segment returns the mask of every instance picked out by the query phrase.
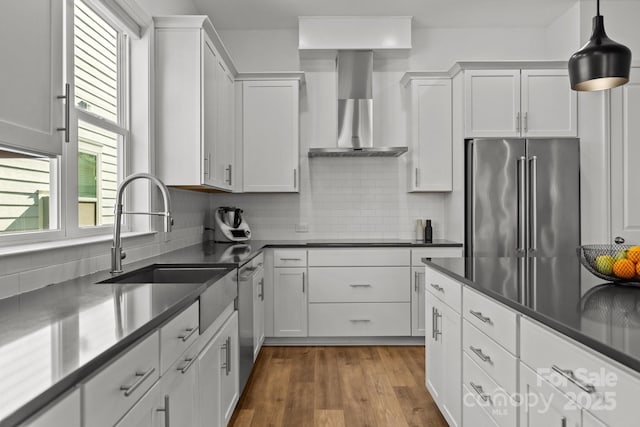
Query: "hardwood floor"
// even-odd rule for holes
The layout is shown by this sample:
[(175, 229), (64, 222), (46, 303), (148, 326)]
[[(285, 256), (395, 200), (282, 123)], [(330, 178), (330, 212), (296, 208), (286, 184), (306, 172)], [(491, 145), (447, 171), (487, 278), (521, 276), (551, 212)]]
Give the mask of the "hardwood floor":
[(234, 413), (230, 426), (237, 427), (295, 426), (358, 427), (362, 426), (397, 427), (412, 426), (447, 427), (446, 423), (424, 385), (424, 347), (381, 347), (359, 347), (263, 347), (252, 374)]

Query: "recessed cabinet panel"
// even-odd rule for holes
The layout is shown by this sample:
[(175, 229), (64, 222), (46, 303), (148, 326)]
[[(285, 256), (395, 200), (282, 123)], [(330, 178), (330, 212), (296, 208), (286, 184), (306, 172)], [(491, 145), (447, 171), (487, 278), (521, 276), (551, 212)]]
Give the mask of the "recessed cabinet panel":
[(243, 191), (248, 192), (299, 192), (298, 146), (299, 136), (299, 82), (295, 81), (244, 81), (243, 86), (243, 176)]
[(279, 337), (307, 337), (307, 291), (306, 268), (301, 268), (274, 268), (274, 336)]
[(577, 93), (571, 90), (567, 70), (559, 69), (557, 70), (522, 70), (521, 82), (522, 86), (522, 136), (531, 137), (577, 137)]
[(17, 1), (3, 2), (3, 9), (0, 15), (0, 55), (3, 64), (0, 68), (0, 137), (0, 144), (6, 144), (18, 148), (52, 154), (62, 154), (62, 133), (55, 129), (64, 126), (63, 110), (65, 101), (56, 97), (64, 94), (63, 73), (63, 2), (59, 0), (47, 1)]
[(452, 191), (452, 102), (451, 79), (430, 79), (428, 80), (414, 80), (411, 85), (411, 119), (412, 163), (413, 167), (409, 169), (409, 185), (410, 191)]
[(467, 137), (513, 137), (520, 136), (520, 70), (466, 70), (465, 75), (465, 133)]

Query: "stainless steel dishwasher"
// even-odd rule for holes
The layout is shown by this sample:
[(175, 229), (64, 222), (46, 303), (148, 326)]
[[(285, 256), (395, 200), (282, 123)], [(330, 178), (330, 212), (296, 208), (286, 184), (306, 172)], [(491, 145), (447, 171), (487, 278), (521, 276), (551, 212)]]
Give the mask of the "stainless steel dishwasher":
[[(242, 393), (253, 368), (254, 362), (254, 353), (256, 338), (255, 324), (254, 318), (254, 299), (263, 297), (263, 289), (256, 291), (255, 283), (261, 279), (257, 276), (263, 274), (263, 255), (259, 254), (249, 262), (240, 267), (238, 274), (238, 295), (237, 304), (239, 328), (239, 383), (240, 393)], [(264, 322), (263, 318), (255, 320)]]

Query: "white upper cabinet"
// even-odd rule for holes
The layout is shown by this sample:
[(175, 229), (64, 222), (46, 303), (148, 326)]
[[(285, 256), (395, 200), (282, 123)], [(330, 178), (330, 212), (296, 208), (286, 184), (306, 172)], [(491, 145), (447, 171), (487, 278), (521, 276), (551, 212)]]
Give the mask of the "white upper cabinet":
[(411, 81), (411, 105), (410, 122), (411, 148), (412, 152), (410, 160), (412, 167), (409, 168), (409, 188), (411, 192), (428, 191), (452, 191), (452, 102), (451, 81), (448, 77), (437, 79), (423, 79)]
[(35, 151), (54, 155), (61, 154), (64, 132), (60, 132), (56, 129), (64, 126), (64, 100), (56, 97), (64, 95), (63, 72), (63, 13), (61, 0), (43, 1), (45, 0), (4, 2), (0, 16), (0, 56), (3, 62), (0, 71), (0, 144), (30, 151)]
[(465, 70), (465, 137), (566, 137), (577, 136), (577, 94), (570, 89), (567, 70), (563, 69), (545, 70)]
[(232, 168), (234, 156), (234, 118), (233, 73), (221, 52), (220, 43), (208, 18), (199, 16), (154, 17), (155, 29), (156, 141), (156, 163), (158, 176), (168, 185), (188, 188), (193, 187), (208, 187), (225, 190), (232, 190)]
[(276, 81), (244, 81), (242, 95), (243, 126), (243, 192), (299, 192), (299, 80), (278, 80)]
[(554, 70), (522, 70), (521, 77), (522, 103), (522, 136), (529, 137), (577, 137), (577, 92), (570, 90), (568, 73), (567, 69), (556, 69)]
[(465, 70), (465, 136), (470, 137), (520, 137), (520, 70)]

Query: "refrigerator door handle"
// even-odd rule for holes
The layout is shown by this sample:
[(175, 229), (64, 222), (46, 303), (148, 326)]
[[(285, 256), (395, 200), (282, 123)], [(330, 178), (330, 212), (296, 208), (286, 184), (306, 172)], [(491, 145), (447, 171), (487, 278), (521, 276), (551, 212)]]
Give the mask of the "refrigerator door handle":
[(518, 172), (518, 208), (517, 231), (517, 250), (518, 254), (522, 254), (526, 251), (525, 247), (526, 243), (526, 173), (525, 169), (526, 163), (526, 158), (522, 156), (517, 160)]
[(529, 219), (530, 217), (529, 244), (529, 249), (534, 256), (537, 249), (537, 156), (532, 156), (529, 160), (529, 186), (530, 208)]

